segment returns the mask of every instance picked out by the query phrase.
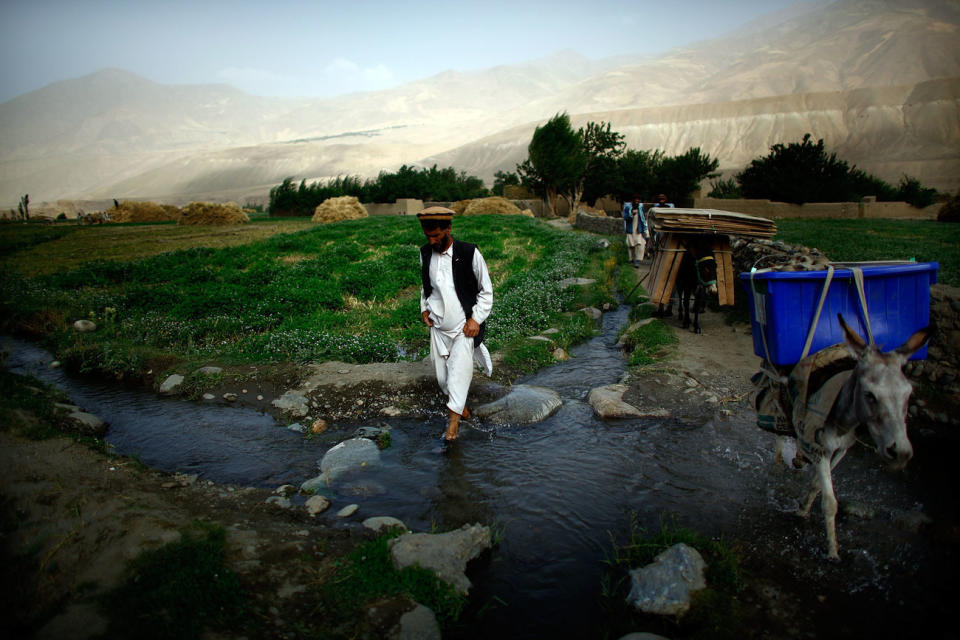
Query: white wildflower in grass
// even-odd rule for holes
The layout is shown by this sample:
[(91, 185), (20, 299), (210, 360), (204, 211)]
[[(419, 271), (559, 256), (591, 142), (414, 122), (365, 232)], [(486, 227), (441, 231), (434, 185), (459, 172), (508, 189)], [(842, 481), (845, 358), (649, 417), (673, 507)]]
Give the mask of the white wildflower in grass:
[[(420, 269), (417, 249), (425, 241), (415, 219), (387, 217), (325, 225), (232, 247), (187, 249), (126, 261), (90, 261), (56, 273), (32, 278), (0, 273), (0, 310), (9, 327), (30, 326), (36, 316), (71, 318), (86, 316), (89, 310), (108, 321), (109, 330), (78, 336), (64, 320), (47, 336), (62, 349), (79, 349), (92, 367), (132, 368), (147, 348), (160, 353), (258, 361), (318, 361), (334, 359), (360, 363), (423, 357), (430, 345), (419, 314)], [(455, 222), (455, 236), (478, 245), (486, 258), (495, 284), (495, 305), (488, 323), (488, 338), (493, 348), (551, 325), (567, 327), (560, 314), (573, 308), (574, 293), (559, 288), (559, 280), (579, 274), (598, 245), (592, 236), (558, 231), (532, 219), (516, 216), (477, 216)], [(561, 329), (571, 339), (585, 331), (579, 325)]]

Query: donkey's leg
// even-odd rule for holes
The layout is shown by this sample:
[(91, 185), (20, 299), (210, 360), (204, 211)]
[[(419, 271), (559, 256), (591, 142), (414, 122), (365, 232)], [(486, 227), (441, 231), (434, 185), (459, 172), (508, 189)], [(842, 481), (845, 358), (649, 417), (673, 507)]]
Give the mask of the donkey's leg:
[(690, 324), (690, 290), (682, 290), (679, 295), (679, 312), (682, 319), (682, 327), (685, 329), (689, 328)]
[(835, 517), (837, 512), (837, 503), (832, 482), (832, 468), (846, 453), (842, 449), (835, 463), (823, 456), (817, 463), (817, 475), (822, 489), (821, 508), (823, 512), (827, 539), (827, 559), (834, 561), (839, 561), (836, 533)]
[(697, 334), (702, 334), (702, 329), (699, 320), (700, 313), (705, 310), (705, 292), (702, 286), (698, 286), (694, 295), (694, 332)]
[(819, 475), (815, 475), (812, 479), (809, 491), (801, 503), (800, 507), (796, 513), (803, 518), (808, 517), (814, 501), (819, 494), (821, 490), (820, 480)]

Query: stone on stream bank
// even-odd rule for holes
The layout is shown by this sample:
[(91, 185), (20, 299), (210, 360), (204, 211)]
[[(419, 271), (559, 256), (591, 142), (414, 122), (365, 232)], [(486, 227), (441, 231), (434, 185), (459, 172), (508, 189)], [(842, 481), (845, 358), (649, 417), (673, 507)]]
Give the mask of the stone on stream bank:
[(631, 589), (626, 601), (640, 611), (662, 615), (682, 615), (690, 609), (691, 592), (707, 588), (704, 573), (707, 565), (697, 550), (683, 543), (679, 543), (669, 548), (655, 557), (654, 563), (630, 571)]
[(184, 381), (184, 376), (177, 374), (172, 374), (166, 378), (159, 388), (160, 395), (170, 396), (179, 393), (180, 388)]
[(321, 415), (328, 420), (355, 420), (387, 414), (396, 416), (416, 413), (430, 407), (434, 401), (438, 407), (442, 404), (433, 366), (428, 359), (412, 362), (355, 364), (333, 361), (308, 365), (308, 373), (297, 388), (288, 390), (271, 403), (284, 414), (296, 419), (311, 415)]
[(615, 384), (592, 389), (588, 396), (588, 401), (598, 417), (603, 418), (622, 418), (639, 417), (643, 415), (637, 408), (623, 401), (622, 397), (628, 387), (624, 384)]
[(467, 563), (492, 546), (491, 532), (487, 525), (465, 525), (460, 529), (440, 534), (408, 533), (389, 541), (391, 562), (398, 571), (408, 566), (417, 566), (430, 571), (465, 595), (470, 591), (471, 583), (464, 573)]

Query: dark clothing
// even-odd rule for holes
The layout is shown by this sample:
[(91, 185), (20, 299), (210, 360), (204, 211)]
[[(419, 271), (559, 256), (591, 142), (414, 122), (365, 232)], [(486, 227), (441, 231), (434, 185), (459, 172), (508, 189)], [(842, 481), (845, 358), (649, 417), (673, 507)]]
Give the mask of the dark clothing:
[[(477, 245), (453, 239), (453, 259), (452, 266), (455, 291), (463, 309), (465, 318), (470, 319), (475, 305), (480, 288), (473, 270), (473, 260)], [(429, 298), (433, 288), (430, 282), (430, 258), (433, 250), (429, 243), (420, 248), (421, 256), (421, 271), (423, 294), (425, 298)], [(479, 333), (474, 338), (474, 348), (479, 347), (485, 337), (486, 321), (480, 324)]]

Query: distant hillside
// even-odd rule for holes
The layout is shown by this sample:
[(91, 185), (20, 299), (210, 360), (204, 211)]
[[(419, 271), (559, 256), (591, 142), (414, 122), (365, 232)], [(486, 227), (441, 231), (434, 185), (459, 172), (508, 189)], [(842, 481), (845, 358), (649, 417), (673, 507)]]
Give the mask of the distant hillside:
[[(950, 190), (960, 187), (960, 155), (957, 144), (960, 139), (960, 77), (907, 85), (825, 93), (798, 94), (738, 101), (576, 114), (570, 119), (576, 128), (591, 120), (611, 122), (613, 128), (623, 134), (630, 149), (661, 149), (674, 156), (696, 145), (720, 161), (720, 170), (733, 171), (745, 167), (753, 158), (766, 154), (774, 143), (800, 140), (807, 131), (823, 138), (828, 148), (847, 161), (896, 184), (903, 173), (920, 178), (924, 183)], [(528, 123), (425, 159), (427, 163), (458, 166), (491, 182), (497, 169), (512, 168), (524, 159), (535, 125)]]
[(345, 174), (372, 176), (405, 163), (450, 164), (490, 180), (497, 169), (512, 169), (522, 157), (534, 127), (559, 111), (567, 111), (577, 123), (600, 119), (612, 122), (634, 148), (659, 148), (674, 154), (694, 145), (719, 158), (723, 168), (734, 170), (767, 151), (772, 143), (794, 141), (809, 131), (849, 161), (894, 183), (906, 172), (941, 190), (960, 188), (960, 99), (960, 0), (843, 0), (828, 4), (799, 4), (713, 39), (650, 58), (621, 57), (593, 62), (569, 50), (532, 62), (464, 73), (450, 71), (384, 91), (352, 94), (327, 100), (258, 98), (224, 85), (174, 86), (156, 84), (125, 71), (109, 70), (54, 84), (0, 105), (0, 206), (11, 207), (24, 192), (35, 202), (71, 197), (238, 198), (266, 191), (287, 176), (312, 179)]

